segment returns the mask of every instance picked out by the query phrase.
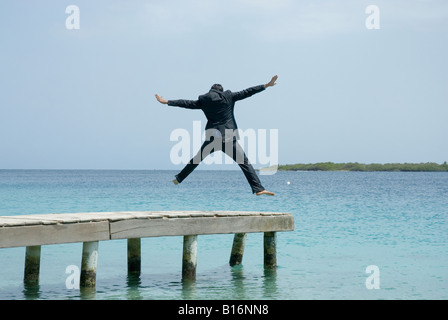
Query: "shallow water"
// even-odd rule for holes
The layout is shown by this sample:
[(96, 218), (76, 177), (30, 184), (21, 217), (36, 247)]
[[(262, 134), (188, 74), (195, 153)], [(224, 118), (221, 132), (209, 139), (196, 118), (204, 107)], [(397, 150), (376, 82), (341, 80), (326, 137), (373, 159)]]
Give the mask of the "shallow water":
[[(197, 278), (196, 282), (182, 282), (181, 273), (182, 237), (142, 238), (142, 271), (139, 277), (127, 277), (126, 240), (102, 241), (99, 246), (97, 285), (95, 290), (69, 289), (66, 283), (71, 274), (65, 272), (68, 266), (80, 266), (82, 243), (42, 246), (40, 286), (25, 288), (23, 284), (23, 271), (25, 248), (0, 249), (0, 299), (447, 299), (448, 277), (448, 173), (374, 172), (280, 172), (271, 176), (260, 176), (265, 188), (277, 193), (275, 197), (257, 197), (251, 194), (249, 186), (240, 171), (195, 171), (181, 184), (175, 187), (171, 181), (175, 171), (132, 171), (0, 170), (0, 215), (139, 210), (250, 210), (292, 212), (295, 220), (295, 231), (277, 233), (277, 271), (270, 272), (263, 269), (262, 234), (248, 234), (242, 265), (231, 268), (227, 265), (234, 235), (206, 235), (198, 237), (198, 257)], [(368, 289), (366, 283), (371, 273), (366, 273), (366, 266), (377, 265), (379, 272), (379, 289)]]

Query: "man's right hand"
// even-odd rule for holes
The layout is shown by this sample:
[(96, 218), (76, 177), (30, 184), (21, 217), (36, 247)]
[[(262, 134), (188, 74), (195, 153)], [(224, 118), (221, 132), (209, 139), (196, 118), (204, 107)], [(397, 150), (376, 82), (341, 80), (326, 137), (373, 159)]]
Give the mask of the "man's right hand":
[(158, 96), (156, 93), (155, 95), (156, 99), (161, 103), (164, 104), (168, 104), (168, 101), (164, 99), (165, 98)]
[(278, 78), (278, 76), (276, 75), (274, 76), (273, 76), (269, 83), (268, 83), (264, 85), (265, 87), (265, 88), (276, 85), (276, 81)]

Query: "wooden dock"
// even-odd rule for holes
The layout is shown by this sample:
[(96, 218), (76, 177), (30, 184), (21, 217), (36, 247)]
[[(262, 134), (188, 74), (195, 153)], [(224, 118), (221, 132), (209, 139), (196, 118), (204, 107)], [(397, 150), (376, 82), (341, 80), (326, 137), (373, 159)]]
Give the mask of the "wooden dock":
[(83, 246), (80, 281), (80, 287), (94, 287), (96, 282), (96, 273), (98, 254), (98, 241), (121, 239), (128, 239), (128, 273), (140, 273), (141, 265), (141, 238), (169, 236), (184, 236), (183, 244), (182, 277), (188, 279), (195, 279), (196, 275), (197, 239), (198, 235), (215, 234), (235, 234), (229, 262), (232, 265), (240, 264), (242, 260), (247, 233), (264, 232), (264, 262), (265, 268), (276, 268), (276, 232), (283, 231), (292, 231), (294, 227), (293, 216), (289, 213), (266, 212), (228, 211), (127, 211), (125, 212), (98, 212), (7, 216), (0, 216), (0, 248), (17, 247), (26, 247), (24, 279), (26, 284), (38, 284), (39, 278), (41, 245), (83, 242)]

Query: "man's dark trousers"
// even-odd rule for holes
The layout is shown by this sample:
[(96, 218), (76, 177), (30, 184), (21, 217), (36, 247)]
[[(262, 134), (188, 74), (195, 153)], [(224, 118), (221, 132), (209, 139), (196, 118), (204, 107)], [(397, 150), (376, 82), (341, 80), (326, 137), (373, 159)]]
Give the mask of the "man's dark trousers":
[(249, 161), (244, 151), (236, 139), (231, 141), (225, 142), (220, 139), (216, 141), (211, 136), (210, 140), (206, 140), (202, 145), (200, 151), (194, 156), (180, 173), (175, 176), (179, 183), (183, 181), (199, 164), (205, 157), (216, 151), (221, 151), (225, 153), (235, 161), (239, 165), (252, 189), (252, 193), (256, 193), (265, 190), (260, 181), (253, 167)]

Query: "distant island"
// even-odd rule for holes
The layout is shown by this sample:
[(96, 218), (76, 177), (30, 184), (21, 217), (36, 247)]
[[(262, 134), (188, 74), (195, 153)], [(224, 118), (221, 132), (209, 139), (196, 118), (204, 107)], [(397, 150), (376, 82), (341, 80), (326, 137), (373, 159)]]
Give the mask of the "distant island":
[[(448, 172), (448, 165), (446, 161), (442, 164), (439, 164), (431, 162), (423, 163), (393, 163), (379, 164), (375, 163), (369, 164), (364, 164), (355, 162), (343, 163), (326, 162), (309, 164), (295, 164), (279, 165), (277, 170), (280, 171), (351, 171), (372, 172), (376, 171), (401, 172)], [(269, 170), (269, 166), (268, 168), (263, 168), (260, 170)]]

